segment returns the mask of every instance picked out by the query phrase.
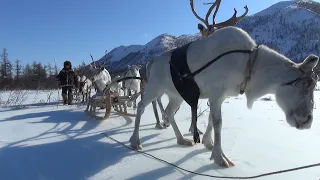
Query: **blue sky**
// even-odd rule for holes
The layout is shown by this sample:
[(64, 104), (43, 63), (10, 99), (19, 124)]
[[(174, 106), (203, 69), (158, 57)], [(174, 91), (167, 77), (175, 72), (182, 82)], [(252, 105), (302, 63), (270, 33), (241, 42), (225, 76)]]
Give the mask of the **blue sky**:
[[(34, 61), (39, 61), (45, 64), (49, 62), (53, 63), (53, 59), (56, 58), (60, 68), (63, 61), (69, 60), (75, 65), (81, 64), (82, 59), (90, 63), (90, 52), (96, 60), (104, 55), (105, 50), (111, 51), (114, 48), (121, 45), (144, 44), (160, 34), (167, 33), (174, 35), (197, 33), (197, 25), (198, 21), (191, 12), (189, 0), (76, 0), (1, 0), (0, 20), (1, 24), (0, 33), (0, 48), (7, 48), (10, 61), (20, 59), (23, 64)], [(250, 15), (260, 11), (279, 1), (277, 0), (243, 0), (239, 1), (233, 0), (224, 0), (221, 4), (219, 12), (216, 19), (217, 22), (227, 19), (233, 14), (233, 8), (237, 8), (239, 14), (244, 12), (243, 6), (248, 4)], [(199, 15), (204, 16), (209, 7), (201, 4), (210, 1), (195, 0), (195, 8)]]

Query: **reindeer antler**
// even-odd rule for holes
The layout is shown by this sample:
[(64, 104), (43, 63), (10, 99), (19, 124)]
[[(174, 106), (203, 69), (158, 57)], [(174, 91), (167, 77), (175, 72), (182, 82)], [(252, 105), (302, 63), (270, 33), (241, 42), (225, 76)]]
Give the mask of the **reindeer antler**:
[(212, 5), (209, 9), (210, 11), (211, 9), (210, 14), (207, 14), (206, 19), (207, 21), (209, 17), (209, 16), (211, 13), (214, 7), (216, 6), (215, 13), (214, 11), (213, 18), (213, 24), (215, 24), (215, 18), (219, 9), (221, 2), (221, 0), (216, 0), (215, 2), (209, 3), (204, 3), (202, 4), (207, 5), (212, 4)]
[(90, 55), (94, 66), (96, 69), (96, 65), (94, 60), (91, 54)]
[[(245, 8), (245, 12), (240, 16), (237, 17), (237, 15), (236, 17), (237, 11), (234, 7), (234, 13), (232, 17), (227, 20), (223, 22), (217, 23), (216, 25), (214, 18), (213, 21), (213, 25), (211, 26), (215, 27), (220, 28), (228, 26), (234, 26), (235, 24), (246, 16), (248, 12), (248, 8), (247, 5), (243, 8)], [(215, 15), (212, 17), (215, 18)]]
[[(207, 29), (201, 24), (198, 24), (198, 28), (203, 36), (208, 36), (213, 33), (215, 29), (217, 29), (228, 26), (232, 26), (234, 25), (243, 18), (247, 15), (248, 11), (248, 7), (246, 6), (244, 7), (246, 11), (245, 12), (244, 14), (238, 17), (236, 16), (237, 12), (237, 11), (234, 7), (234, 13), (232, 17), (225, 21), (216, 24), (215, 21), (216, 16), (219, 10), (220, 6), (222, 0), (216, 0), (215, 2), (205, 3), (202, 4), (206, 5), (211, 5), (205, 17), (205, 19), (201, 18), (195, 11), (194, 8), (194, 4), (193, 0), (190, 0), (190, 3), (191, 9), (193, 13), (196, 17), (198, 19), (205, 24), (205, 25)], [(212, 24), (210, 26), (209, 19), (208, 21), (210, 15), (214, 8), (215, 7), (216, 7), (215, 11), (213, 14)]]
[(191, 9), (193, 13), (196, 17), (198, 19), (205, 24), (207, 28), (210, 28), (210, 23), (209, 25), (208, 19), (214, 7), (216, 6), (217, 1), (221, 1), (222, 0), (217, 0), (216, 2), (212, 3), (205, 3), (208, 4), (212, 4), (207, 13), (205, 19), (201, 18), (195, 11), (194, 8), (194, 4), (193, 0), (190, 0), (190, 3)]
[(105, 53), (104, 58), (105, 59), (102, 65), (105, 66), (107, 63), (107, 53), (106, 55)]

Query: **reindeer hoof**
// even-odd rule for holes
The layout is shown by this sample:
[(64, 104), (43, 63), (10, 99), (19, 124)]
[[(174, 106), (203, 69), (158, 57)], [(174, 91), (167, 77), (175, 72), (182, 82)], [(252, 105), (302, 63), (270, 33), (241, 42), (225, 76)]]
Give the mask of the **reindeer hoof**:
[(194, 144), (195, 143), (191, 140), (184, 138), (180, 138), (182, 139), (178, 139), (177, 142), (179, 145), (188, 146), (193, 146)]
[(95, 119), (98, 120), (105, 120), (105, 118), (103, 117), (96, 116)]
[(165, 129), (166, 127), (158, 123), (157, 123), (155, 127), (157, 129)]
[(168, 127), (170, 126), (170, 122), (168, 121), (163, 121), (161, 124), (163, 125), (161, 126)]
[(142, 146), (141, 145), (133, 146), (131, 144), (131, 148), (134, 150), (139, 151), (137, 150), (142, 150)]
[(160, 123), (162, 127), (163, 126), (165, 128), (169, 127), (170, 126), (170, 122), (169, 124), (167, 124), (163, 122), (164, 123)]
[(208, 135), (204, 135), (202, 139), (202, 144), (204, 144), (205, 148), (209, 149), (207, 150), (212, 150), (213, 148), (213, 142), (210, 136), (209, 138)]
[(130, 141), (129, 139), (130, 145), (130, 147), (134, 150), (141, 150), (142, 148), (139, 138), (137, 141), (134, 137), (135, 136), (131, 136)]
[(233, 167), (231, 166), (235, 166), (235, 165), (225, 154), (221, 153), (218, 154), (213, 151), (212, 155), (211, 156), (210, 160), (214, 160), (214, 163), (221, 167), (228, 168)]

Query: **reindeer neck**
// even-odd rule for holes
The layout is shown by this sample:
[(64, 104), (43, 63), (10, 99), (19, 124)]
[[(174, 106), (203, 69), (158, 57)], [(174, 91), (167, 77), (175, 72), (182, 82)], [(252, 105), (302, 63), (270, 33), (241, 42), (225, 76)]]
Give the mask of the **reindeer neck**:
[(289, 59), (273, 50), (270, 49), (264, 46), (259, 48), (259, 53), (256, 62), (255, 66), (253, 68), (250, 80), (247, 87), (246, 94), (248, 102), (248, 107), (251, 108), (254, 101), (258, 98), (267, 94), (275, 94), (277, 88), (285, 82), (287, 82), (299, 76), (299, 71), (289, 67), (287, 62), (291, 62)]

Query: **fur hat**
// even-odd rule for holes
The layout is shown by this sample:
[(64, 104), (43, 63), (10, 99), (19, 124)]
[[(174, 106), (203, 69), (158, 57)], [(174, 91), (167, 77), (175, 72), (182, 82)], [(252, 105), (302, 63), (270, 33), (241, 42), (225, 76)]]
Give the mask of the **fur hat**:
[(70, 61), (65, 61), (64, 64), (64, 68), (68, 65), (69, 65), (71, 70), (72, 66), (72, 65)]

